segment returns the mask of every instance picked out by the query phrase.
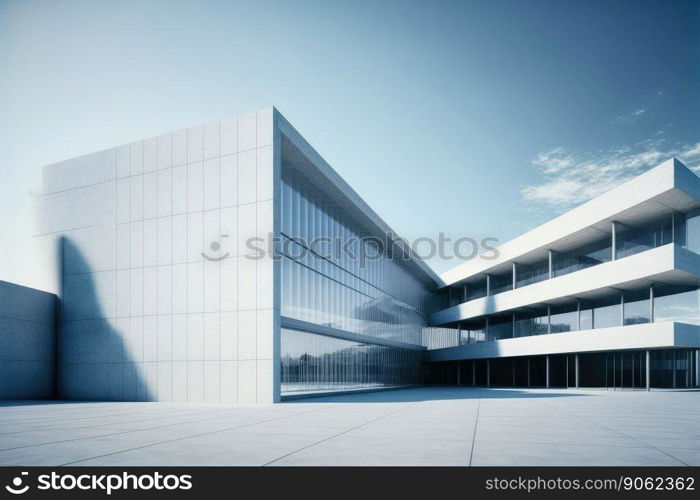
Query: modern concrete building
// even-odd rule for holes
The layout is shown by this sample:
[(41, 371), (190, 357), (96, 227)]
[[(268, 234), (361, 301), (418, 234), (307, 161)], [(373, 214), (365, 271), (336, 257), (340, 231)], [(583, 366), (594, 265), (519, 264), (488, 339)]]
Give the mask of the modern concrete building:
[(628, 182), (501, 246), (496, 260), (474, 259), (442, 275), (446, 308), (431, 314), (431, 325), (452, 326), (459, 334), (442, 339), (442, 349), (430, 350), (426, 357), (429, 381), (481, 385), (634, 388), (663, 387), (694, 387), (698, 385), (698, 348), (700, 344), (700, 315), (698, 289), (700, 280), (700, 179), (674, 158)]
[(175, 132), (44, 167), (44, 189), (36, 199), (38, 237), (58, 253), (57, 397), (69, 399), (267, 403), (300, 394), (367, 389), (433, 383), (492, 385), (639, 387), (687, 387), (698, 384), (700, 256), (700, 179), (674, 159), (499, 248), (497, 259), (476, 258), (439, 277), (396, 238), (392, 231), (274, 108)]
[[(422, 381), (421, 329), (425, 326), (438, 277), (420, 260), (384, 257), (362, 264), (348, 253), (385, 251), (362, 237), (382, 237), (391, 230), (327, 164), (278, 112), (271, 108), (234, 119), (191, 128), (47, 166), (43, 175), (43, 191), (36, 201), (39, 235), (61, 253), (57, 386), (59, 398), (262, 403), (279, 401), (282, 393), (416, 384)], [(344, 251), (323, 256), (321, 236), (332, 238)]]

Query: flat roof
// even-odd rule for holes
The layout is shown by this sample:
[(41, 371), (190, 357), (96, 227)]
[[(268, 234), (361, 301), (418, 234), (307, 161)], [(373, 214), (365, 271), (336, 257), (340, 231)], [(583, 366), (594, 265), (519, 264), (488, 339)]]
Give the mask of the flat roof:
[(491, 259), (477, 257), (439, 275), (445, 287), (479, 279), (488, 273), (496, 274), (510, 272), (512, 263), (530, 264), (547, 259), (549, 249), (562, 252), (567, 252), (612, 233), (612, 221), (635, 226), (642, 224), (662, 215), (683, 212), (700, 207), (700, 178), (674, 157), (658, 166), (590, 200), (554, 219), (498, 247), (498, 257)]

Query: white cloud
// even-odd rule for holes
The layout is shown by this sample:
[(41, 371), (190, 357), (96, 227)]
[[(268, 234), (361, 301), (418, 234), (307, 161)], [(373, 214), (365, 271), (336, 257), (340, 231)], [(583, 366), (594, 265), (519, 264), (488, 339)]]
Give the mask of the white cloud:
[(520, 191), (523, 199), (534, 207), (547, 208), (566, 209), (588, 200), (645, 171), (674, 156), (678, 158), (694, 171), (700, 172), (700, 142), (672, 147), (666, 147), (662, 139), (658, 141), (644, 141), (633, 146), (586, 154), (575, 154), (561, 147), (537, 155), (532, 161), (544, 178), (543, 182), (525, 186)]
[(627, 125), (630, 125), (636, 123), (637, 119), (641, 117), (641, 115), (645, 114), (648, 110), (647, 108), (638, 108), (629, 113), (620, 116), (616, 118), (612, 122), (613, 124), (620, 123)]

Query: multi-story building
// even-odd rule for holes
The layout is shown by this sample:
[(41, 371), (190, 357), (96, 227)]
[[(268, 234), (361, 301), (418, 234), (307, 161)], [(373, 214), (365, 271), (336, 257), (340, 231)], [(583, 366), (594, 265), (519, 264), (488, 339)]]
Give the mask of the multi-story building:
[(635, 388), (662, 387), (689, 387), (698, 385), (698, 348), (700, 344), (700, 209), (700, 179), (677, 160), (672, 159), (500, 247), (496, 258), (470, 260), (444, 274), (443, 299), (448, 307), (431, 314), (431, 324), (449, 326), (455, 330), (433, 340), (443, 348), (427, 352), (428, 381), (465, 384), (515, 386)]
[(687, 387), (698, 384), (700, 256), (700, 179), (675, 159), (500, 247), (495, 256), (474, 258), (438, 278), (391, 230), (277, 111), (271, 108), (232, 119), (174, 132), (44, 167), (43, 190), (36, 198), (38, 238), (55, 247), (58, 260), (56, 391), (60, 398), (85, 399), (266, 403), (301, 394), (435, 383), (512, 386)]
[(55, 245), (60, 256), (57, 377), (60, 398), (260, 403), (278, 401), (282, 394), (416, 384), (422, 382), (422, 333), (439, 278), (422, 262), (407, 255), (395, 258), (380, 239), (391, 230), (273, 108), (235, 118), (167, 134), (44, 167), (43, 189), (36, 202), (40, 238)]

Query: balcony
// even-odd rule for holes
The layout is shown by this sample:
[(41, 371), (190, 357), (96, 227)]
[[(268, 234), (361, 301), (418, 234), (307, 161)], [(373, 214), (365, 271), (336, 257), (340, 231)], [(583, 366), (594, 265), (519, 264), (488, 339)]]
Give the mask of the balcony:
[(594, 299), (610, 295), (610, 290), (632, 290), (644, 288), (654, 283), (682, 284), (696, 286), (700, 285), (700, 255), (677, 244), (670, 243), (665, 245), (564, 275), (558, 276), (523, 287), (465, 302), (435, 313), (430, 316), (430, 324), (435, 326), (475, 319), (481, 317), (530, 307), (554, 305), (569, 301), (573, 298)]

